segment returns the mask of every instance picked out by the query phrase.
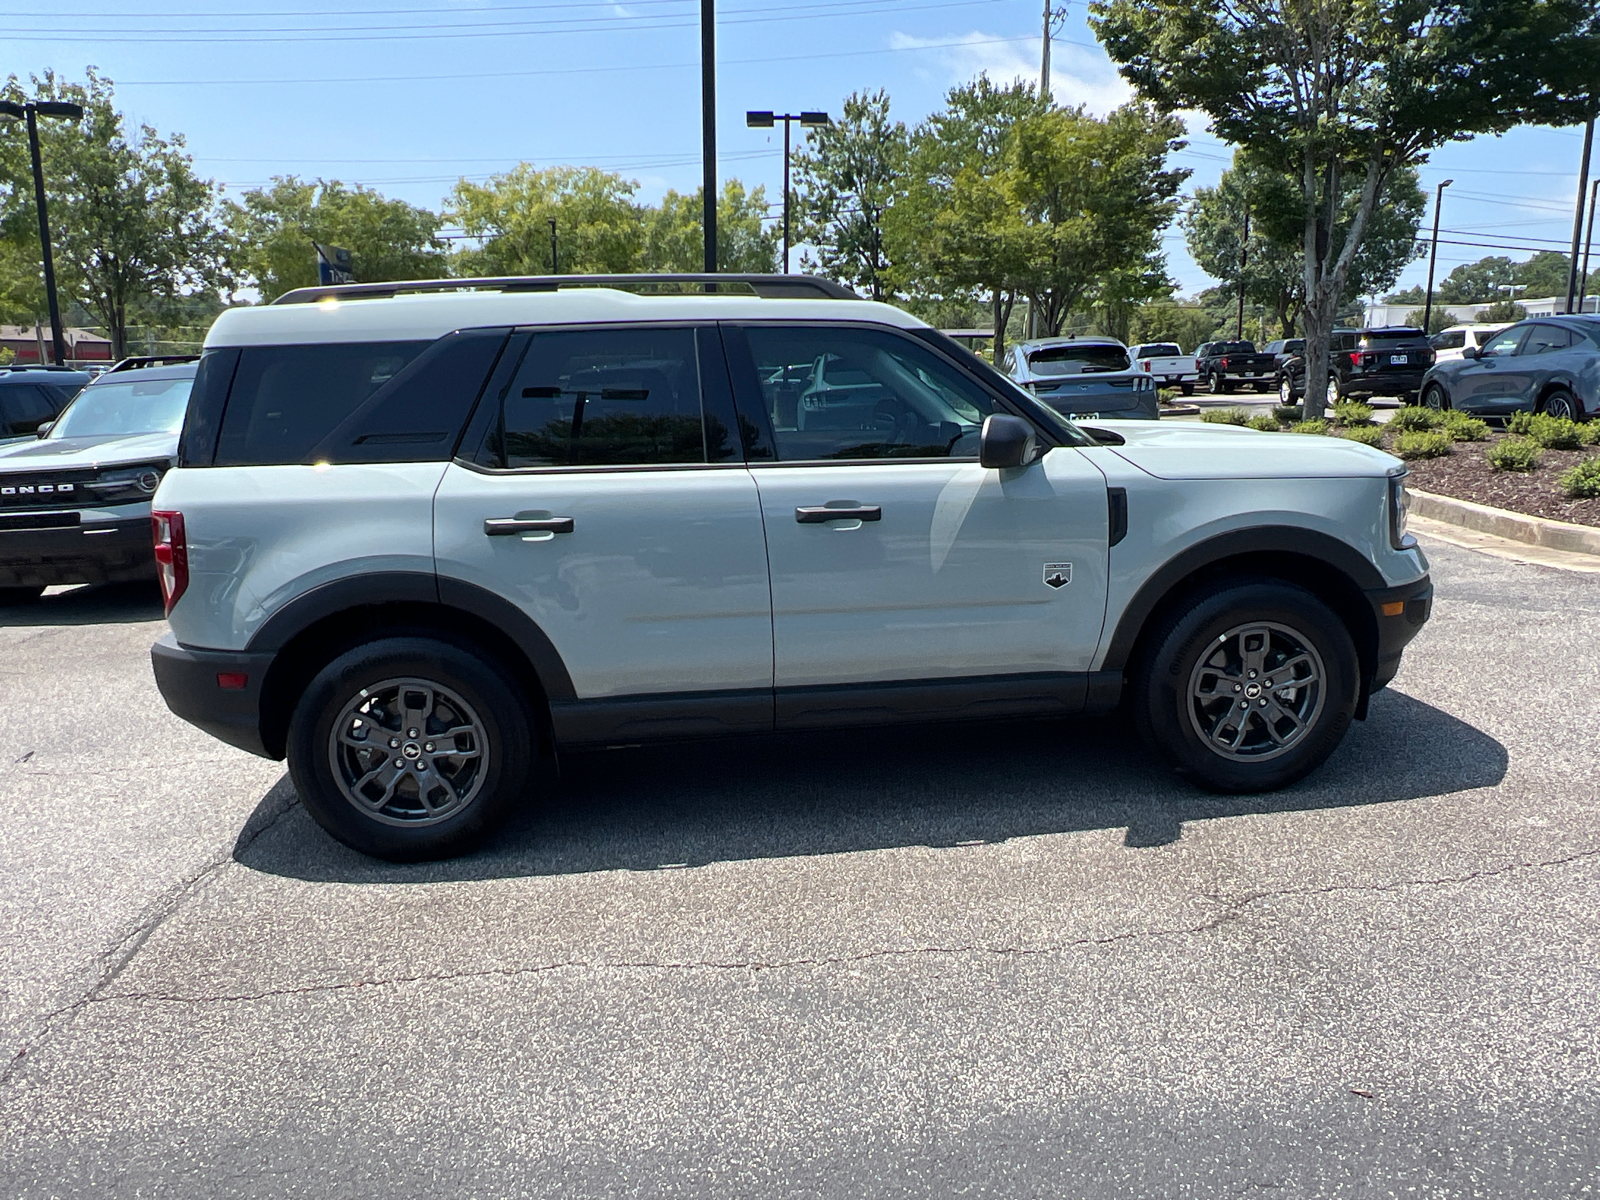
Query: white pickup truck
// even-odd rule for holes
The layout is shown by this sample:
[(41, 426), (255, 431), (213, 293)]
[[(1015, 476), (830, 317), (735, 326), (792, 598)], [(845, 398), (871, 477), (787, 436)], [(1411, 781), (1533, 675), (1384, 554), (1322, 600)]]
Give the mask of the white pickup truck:
[(1179, 386), (1185, 396), (1193, 394), (1199, 378), (1196, 358), (1192, 355), (1184, 355), (1176, 343), (1149, 343), (1132, 346), (1129, 351), (1136, 368), (1151, 374), (1158, 386)]

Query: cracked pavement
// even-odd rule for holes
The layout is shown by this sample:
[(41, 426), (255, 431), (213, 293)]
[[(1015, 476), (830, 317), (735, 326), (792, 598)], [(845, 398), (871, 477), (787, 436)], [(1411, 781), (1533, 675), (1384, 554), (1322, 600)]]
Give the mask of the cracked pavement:
[(569, 756), (559, 785), (483, 852), (456, 862), (399, 867), (362, 859), (325, 838), (296, 804), (281, 767), (224, 747), (168, 715), (148, 673), (159, 608), (138, 589), (62, 592), (32, 610), (0, 611), (0, 676), (12, 701), (0, 740), (0, 1193), (9, 1196), (1118, 1196), (1580, 1197), (1600, 1192), (1600, 699), (1600, 579), (1428, 542), (1440, 601), (1396, 682), (1321, 773), (1274, 797), (1211, 798), (1169, 778), (1116, 722), (1041, 723), (773, 738)]

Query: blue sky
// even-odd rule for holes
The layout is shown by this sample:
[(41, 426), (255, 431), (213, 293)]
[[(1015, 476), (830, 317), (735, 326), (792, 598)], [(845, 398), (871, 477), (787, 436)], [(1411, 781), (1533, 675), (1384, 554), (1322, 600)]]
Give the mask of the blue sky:
[[(593, 164), (638, 180), (642, 199), (655, 199), (668, 188), (691, 191), (699, 182), (698, 0), (240, 0), (208, 6), (176, 0), (17, 0), (0, 51), (0, 73), (28, 74), (50, 66), (75, 79), (92, 63), (114, 80), (128, 116), (186, 136), (201, 170), (236, 192), (282, 173), (361, 182), (421, 205), (438, 206), (460, 174), (478, 180), (520, 162)], [(897, 117), (911, 125), (936, 108), (947, 88), (986, 70), (993, 79), (1038, 78), (1040, 2), (1026, 0), (719, 0), (719, 171), (781, 195), (781, 132), (746, 129), (745, 109), (838, 109), (851, 90), (887, 88)], [(1525, 259), (1534, 248), (1564, 248), (1570, 237), (1581, 136), (1580, 130), (1523, 129), (1441, 148), (1421, 171), (1425, 187), (1451, 176), (1442, 222), (1439, 273), (1492, 252)], [(1087, 27), (1082, 3), (1072, 3), (1053, 50), (1053, 90), (1058, 99), (1104, 112), (1128, 94)], [(1189, 147), (1177, 159), (1195, 172), (1189, 186), (1213, 184), (1232, 152), (1192, 120)], [(1186, 293), (1209, 286), (1173, 228), (1165, 239), (1170, 271)], [(1426, 263), (1409, 266), (1400, 286), (1424, 281)]]

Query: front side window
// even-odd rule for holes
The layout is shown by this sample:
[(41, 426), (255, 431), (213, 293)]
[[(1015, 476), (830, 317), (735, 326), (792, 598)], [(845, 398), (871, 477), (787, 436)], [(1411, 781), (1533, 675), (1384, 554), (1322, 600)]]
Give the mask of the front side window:
[(501, 399), (499, 420), (489, 433), (478, 459), (481, 465), (506, 469), (549, 467), (684, 464), (730, 461), (739, 457), (738, 442), (722, 422), (702, 416), (700, 374), (694, 330), (638, 328), (537, 332), (530, 340), (523, 359)]
[(1526, 326), (1515, 326), (1501, 332), (1483, 344), (1479, 352), (1479, 358), (1487, 358), (1504, 357), (1514, 355), (1528, 330)]
[(157, 433), (175, 433), (181, 428), (194, 378), (141, 379), (135, 376), (85, 387), (63, 413), (48, 435), (53, 439), (99, 436), (116, 436)]
[(840, 326), (800, 327), (750, 327), (746, 331), (764, 402), (772, 423), (778, 459), (785, 461), (849, 460), (976, 457), (983, 420), (999, 408), (987, 392), (928, 350), (909, 340), (889, 332)]

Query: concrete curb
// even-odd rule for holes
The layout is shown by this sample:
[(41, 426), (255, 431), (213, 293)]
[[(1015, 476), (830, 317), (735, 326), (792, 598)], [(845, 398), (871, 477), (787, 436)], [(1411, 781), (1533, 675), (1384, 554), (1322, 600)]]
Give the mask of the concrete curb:
[(1567, 552), (1600, 556), (1600, 528), (1550, 520), (1420, 491), (1412, 490), (1410, 494), (1410, 512), (1420, 517), (1529, 544)]

